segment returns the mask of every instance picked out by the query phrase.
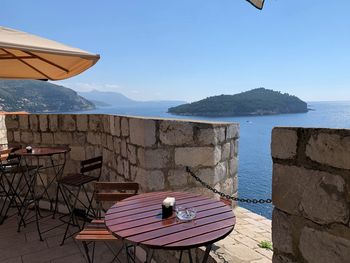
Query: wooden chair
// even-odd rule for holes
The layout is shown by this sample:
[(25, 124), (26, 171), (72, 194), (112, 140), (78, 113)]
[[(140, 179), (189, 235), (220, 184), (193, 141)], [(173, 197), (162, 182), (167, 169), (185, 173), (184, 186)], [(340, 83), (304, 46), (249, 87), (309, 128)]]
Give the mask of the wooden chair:
[[(138, 183), (127, 182), (123, 183), (111, 182), (95, 182), (95, 192), (94, 197), (96, 201), (97, 209), (97, 218), (90, 223), (86, 225), (82, 231), (75, 237), (76, 240), (82, 242), (86, 254), (87, 262), (92, 263), (94, 260), (95, 242), (104, 242), (108, 248), (112, 251), (115, 256), (113, 259), (113, 262), (116, 258), (119, 262), (118, 256), (123, 247), (115, 254), (112, 249), (108, 244), (109, 241), (115, 241), (118, 239), (110, 233), (107, 229), (105, 225), (103, 217), (106, 210), (103, 206), (103, 203), (108, 202), (117, 202), (129, 197), (136, 195), (138, 193), (139, 187)], [(91, 256), (89, 254), (89, 248), (88, 246), (91, 242), (93, 246)]]
[[(62, 178), (57, 180), (58, 185), (56, 193), (56, 202), (54, 212), (54, 216), (57, 210), (58, 194), (60, 192), (63, 198), (69, 213), (68, 215), (63, 216), (60, 218), (63, 222), (67, 224), (65, 232), (62, 240), (61, 245), (63, 245), (66, 239), (73, 235), (67, 235), (70, 226), (78, 226), (80, 231), (84, 226), (86, 221), (90, 215), (90, 213), (94, 214), (92, 207), (93, 196), (89, 197), (87, 186), (88, 183), (95, 181), (95, 182), (99, 181), (101, 176), (102, 166), (102, 155), (97, 157), (81, 161), (80, 173), (66, 176)], [(82, 226), (80, 226), (78, 221), (78, 217), (82, 217), (83, 221)], [(83, 192), (86, 199), (86, 201), (81, 200), (80, 193)], [(64, 221), (62, 218), (66, 216), (69, 217), (68, 221)], [(78, 208), (78, 204), (82, 206), (83, 210)], [(95, 172), (98, 175), (91, 175)]]

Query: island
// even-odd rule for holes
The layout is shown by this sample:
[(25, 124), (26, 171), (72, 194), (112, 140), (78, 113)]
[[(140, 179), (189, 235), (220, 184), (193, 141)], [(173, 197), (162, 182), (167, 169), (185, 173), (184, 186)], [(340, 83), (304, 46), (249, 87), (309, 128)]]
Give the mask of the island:
[(291, 113), (303, 113), (308, 112), (307, 103), (299, 99), (298, 97), (276, 91), (263, 88), (259, 88), (233, 95), (222, 95), (210, 97), (196, 102), (181, 105), (169, 108), (167, 112), (177, 115), (201, 116), (212, 117), (250, 116), (261, 115), (286, 114)]
[(80, 96), (74, 91), (68, 88), (45, 81), (33, 80), (0, 80), (0, 110), (9, 112), (14, 111), (25, 111), (31, 113), (65, 112), (86, 110), (95, 109), (95, 104)]

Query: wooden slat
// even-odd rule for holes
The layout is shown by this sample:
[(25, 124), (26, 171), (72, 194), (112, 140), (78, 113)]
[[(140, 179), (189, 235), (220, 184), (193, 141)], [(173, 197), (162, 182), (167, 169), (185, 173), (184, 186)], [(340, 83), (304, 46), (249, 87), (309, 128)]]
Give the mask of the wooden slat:
[[(231, 232), (235, 224), (235, 218), (231, 209), (222, 202), (189, 193), (173, 192), (161, 192), (159, 193), (150, 193), (128, 198), (114, 205), (107, 213), (105, 220), (107, 228), (117, 236), (124, 238), (130, 242), (154, 248), (184, 249), (216, 241), (224, 237)], [(190, 222), (181, 222), (175, 219), (175, 215), (167, 219), (161, 219), (161, 209), (160, 205), (163, 199), (168, 196), (175, 196), (177, 206), (184, 202), (187, 207), (195, 207), (198, 211), (195, 219)]]
[[(141, 242), (150, 239), (167, 235), (178, 232), (183, 231), (194, 228), (195, 225), (202, 225), (214, 223), (226, 219), (233, 219), (232, 213), (227, 212), (225, 213), (208, 216), (200, 215), (194, 221), (190, 222), (182, 222), (173, 217), (162, 222), (157, 222), (152, 224), (148, 224), (143, 226), (127, 229), (128, 230), (118, 231), (119, 234), (126, 238), (131, 237), (131, 240), (135, 242)], [(114, 232), (115, 231), (113, 227), (109, 229)]]
[(82, 235), (78, 234), (75, 238), (76, 240), (81, 241), (104, 241), (117, 240), (117, 237), (114, 236), (110, 234), (108, 235)]
[[(215, 224), (208, 224), (201, 226), (192, 228), (185, 231), (182, 231), (149, 240), (142, 242), (142, 244), (153, 247), (163, 247), (169, 244), (181, 241), (187, 239), (191, 237), (205, 235), (203, 234), (208, 234), (224, 228), (232, 227), (233, 228), (235, 222), (231, 217), (230, 219), (222, 220), (224, 221), (215, 222)], [(217, 238), (216, 236), (212, 236), (213, 239)], [(133, 239), (131, 238), (127, 240), (133, 241)], [(188, 243), (190, 244), (186, 244), (186, 246), (192, 244)]]
[(95, 190), (99, 191), (104, 190), (113, 190), (120, 191), (129, 190), (138, 191), (139, 189), (139, 185), (138, 183), (130, 182), (96, 182), (95, 185)]
[(95, 200), (99, 202), (104, 201), (120, 201), (127, 198), (136, 195), (132, 193), (95, 193)]

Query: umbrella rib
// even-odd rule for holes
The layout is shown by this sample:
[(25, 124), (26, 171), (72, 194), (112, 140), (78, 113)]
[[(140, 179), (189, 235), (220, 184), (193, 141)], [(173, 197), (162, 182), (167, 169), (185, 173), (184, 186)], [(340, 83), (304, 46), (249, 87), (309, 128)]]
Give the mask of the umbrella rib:
[(3, 48), (0, 49), (2, 50), (6, 53), (10, 55), (15, 58), (16, 58), (21, 62), (29, 67), (35, 71), (41, 74), (47, 78), (48, 79), (52, 79), (44, 73), (39, 70), (25, 61), (19, 57), (18, 57), (12, 53)]
[(67, 73), (69, 73), (69, 70), (59, 65), (44, 58), (42, 58), (42, 57), (32, 53), (33, 52), (26, 51), (22, 51), (25, 53), (41, 60), (47, 63), (64, 71)]

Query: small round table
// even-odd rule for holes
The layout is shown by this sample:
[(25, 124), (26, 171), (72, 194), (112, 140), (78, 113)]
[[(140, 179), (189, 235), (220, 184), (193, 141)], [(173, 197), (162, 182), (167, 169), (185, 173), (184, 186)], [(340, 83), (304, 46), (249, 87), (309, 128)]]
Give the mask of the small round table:
[[(196, 194), (185, 192), (154, 192), (137, 195), (126, 199), (113, 205), (107, 212), (105, 218), (105, 223), (110, 232), (117, 237), (122, 239), (128, 243), (139, 245), (147, 249), (147, 262), (151, 262), (152, 254), (154, 249), (186, 250), (202, 246), (206, 246), (206, 250), (202, 262), (207, 262), (208, 257), (213, 243), (224, 238), (231, 233), (235, 225), (236, 219), (234, 214), (231, 208), (220, 201), (212, 199)], [(188, 222), (179, 221), (176, 217), (175, 212), (168, 218), (162, 219), (162, 211), (161, 207), (162, 201), (167, 197), (176, 197), (176, 206), (183, 206), (189, 208), (195, 208), (197, 212), (195, 219)]]
[[(42, 232), (40, 231), (39, 220), (39, 199), (40, 201), (45, 194), (50, 202), (50, 210), (52, 210), (52, 205), (55, 201), (54, 213), (55, 215), (57, 208), (57, 199), (58, 191), (55, 197), (50, 196), (48, 189), (56, 180), (62, 176), (66, 161), (66, 155), (71, 149), (67, 147), (33, 147), (31, 151), (27, 151), (26, 149), (20, 149), (14, 152), (20, 159), (20, 163), (22, 163), (23, 167), (20, 180), (24, 177), (27, 188), (27, 192), (23, 198), (28, 200), (34, 202), (35, 214), (35, 220), (40, 240), (42, 240)], [(19, 220), (18, 231), (20, 231), (22, 224), (25, 225), (25, 217), (29, 204), (30, 203), (23, 199), (22, 203), (24, 212), (20, 213), (21, 219)], [(43, 170), (47, 170), (52, 168), (53, 176), (46, 184), (40, 174)], [(40, 158), (49, 158), (51, 164), (42, 166), (39, 161)], [(42, 193), (38, 195), (36, 187), (38, 182), (38, 178), (43, 187)], [(53, 155), (63, 155), (63, 158), (55, 162)], [(34, 157), (36, 159), (34, 167), (32, 163)]]

